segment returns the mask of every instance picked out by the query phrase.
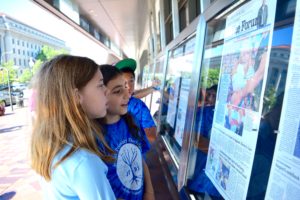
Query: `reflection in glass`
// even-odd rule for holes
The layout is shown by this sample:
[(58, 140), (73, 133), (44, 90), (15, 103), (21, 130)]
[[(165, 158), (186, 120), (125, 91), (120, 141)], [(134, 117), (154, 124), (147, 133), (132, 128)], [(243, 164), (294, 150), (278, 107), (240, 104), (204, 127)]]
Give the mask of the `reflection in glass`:
[[(266, 79), (265, 91), (263, 95), (263, 102), (257, 102), (253, 101), (251, 105), (253, 110), (257, 110), (260, 103), (262, 103), (262, 112), (258, 119), (259, 125), (258, 136), (254, 159), (249, 186), (247, 193), (247, 199), (264, 199), (265, 193), (267, 187), (270, 170), (272, 162), (280, 118), (289, 60), (292, 34), (293, 30), (291, 18), (286, 19), (285, 16), (276, 14), (275, 26), (272, 39), (272, 45), (270, 55), (268, 73)], [(214, 115), (213, 94), (211, 97), (211, 86), (218, 85), (223, 46), (223, 30), (225, 27), (225, 19), (218, 19), (218, 22), (212, 21), (208, 23), (205, 44), (204, 57), (201, 66), (201, 73), (200, 86), (198, 92), (198, 103), (194, 126), (194, 141), (190, 150), (188, 170), (187, 188), (197, 197), (201, 199), (208, 195), (213, 199), (223, 199), (205, 173), (205, 165), (214, 166), (210, 164), (215, 156), (213, 147), (208, 153), (212, 123)], [(219, 175), (220, 185), (224, 188), (228, 184), (226, 176), (231, 172), (224, 161), (220, 160), (218, 167)], [(281, 11), (288, 8), (292, 1), (285, 2), (283, 1), (278, 1), (277, 9), (277, 13), (286, 13)], [(258, 48), (257, 56), (262, 56), (265, 48)], [(262, 85), (258, 85), (256, 89), (262, 91)], [(254, 70), (258, 67), (254, 64)], [(235, 59), (233, 54), (231, 60)], [(236, 133), (239, 133), (237, 126)], [(293, 15), (289, 11), (289, 16)], [(239, 84), (235, 84), (235, 88)]]
[(161, 122), (160, 132), (166, 140), (168, 144), (171, 148), (178, 163), (182, 143), (187, 107), (191, 76), (192, 69), (194, 48), (195, 42), (195, 37), (192, 37), (187, 41), (183, 44), (177, 47), (169, 53), (169, 57), (166, 76), (165, 80), (165, 84), (163, 90), (161, 114), (160, 122)]
[[(198, 92), (198, 102), (196, 112), (194, 128), (194, 141), (191, 151), (189, 167), (191, 171), (191, 177), (188, 179), (187, 184), (188, 189), (193, 193), (203, 198), (205, 194), (209, 195), (213, 199), (222, 199), (222, 197), (207, 176), (204, 170), (207, 162), (209, 142), (213, 120), (218, 86), (223, 46), (223, 30), (225, 27), (225, 20), (223, 19), (217, 21), (213, 21), (208, 24), (205, 43), (204, 58), (202, 62), (200, 85)], [(210, 149), (210, 158), (214, 157), (214, 151)], [(224, 172), (226, 171), (226, 165), (223, 163)], [(222, 176), (225, 180), (225, 176)]]

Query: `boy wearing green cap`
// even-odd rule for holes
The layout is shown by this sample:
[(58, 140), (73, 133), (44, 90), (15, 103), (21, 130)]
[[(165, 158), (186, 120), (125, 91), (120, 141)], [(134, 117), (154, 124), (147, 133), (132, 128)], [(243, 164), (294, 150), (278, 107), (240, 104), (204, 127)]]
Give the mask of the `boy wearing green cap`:
[(125, 59), (117, 63), (115, 66), (117, 68), (123, 72), (123, 75), (126, 81), (128, 90), (130, 95), (131, 95), (130, 99), (128, 103), (128, 112), (132, 113), (139, 121), (141, 128), (143, 128), (146, 134), (148, 139), (151, 143), (155, 141), (156, 137), (156, 126), (148, 108), (143, 101), (142, 101), (134, 96), (133, 97), (134, 92), (135, 76), (134, 72), (136, 68), (136, 61), (133, 59), (128, 58), (130, 59)]

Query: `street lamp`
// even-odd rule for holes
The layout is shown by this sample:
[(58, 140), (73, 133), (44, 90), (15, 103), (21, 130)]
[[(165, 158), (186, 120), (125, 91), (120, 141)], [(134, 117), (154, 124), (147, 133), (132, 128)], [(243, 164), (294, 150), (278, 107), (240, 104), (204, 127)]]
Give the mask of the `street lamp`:
[(33, 67), (35, 63), (35, 59), (31, 57), (30, 58), (29, 62), (30, 70), (30, 71), (33, 76)]
[(1, 67), (0, 68), (1, 71), (6, 70), (8, 79), (7, 83), (8, 81), (8, 89), (10, 101), (11, 110), (13, 111), (12, 97), (11, 94), (10, 80), (9, 77), (9, 70), (7, 68)]

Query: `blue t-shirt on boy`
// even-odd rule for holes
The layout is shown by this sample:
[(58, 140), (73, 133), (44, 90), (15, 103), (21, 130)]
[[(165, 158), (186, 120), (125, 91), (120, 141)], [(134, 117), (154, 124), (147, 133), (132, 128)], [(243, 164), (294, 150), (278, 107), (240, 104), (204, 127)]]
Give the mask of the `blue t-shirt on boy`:
[(137, 139), (132, 136), (124, 118), (121, 118), (119, 121), (113, 124), (109, 124), (104, 126), (105, 132), (105, 138), (109, 146), (116, 152), (114, 155), (115, 159), (116, 159), (114, 163), (107, 163), (108, 169), (107, 177), (115, 194), (117, 198), (134, 200), (138, 200), (143, 199), (144, 187), (144, 179), (143, 164), (142, 165), (143, 158), (143, 154), (151, 148), (144, 142), (147, 139), (141, 128), (141, 132), (140, 130), (141, 139)]
[(154, 121), (148, 108), (143, 101), (137, 98), (133, 97), (132, 96), (129, 100), (128, 105), (128, 112), (130, 113), (136, 118), (142, 129), (154, 127), (156, 126)]

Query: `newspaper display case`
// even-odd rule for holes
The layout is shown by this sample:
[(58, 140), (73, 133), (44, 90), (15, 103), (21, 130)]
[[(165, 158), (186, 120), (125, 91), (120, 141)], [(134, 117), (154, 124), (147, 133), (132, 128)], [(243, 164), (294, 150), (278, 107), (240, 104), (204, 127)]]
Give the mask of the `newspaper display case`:
[[(300, 2), (295, 0), (263, 0), (259, 1), (202, 1), (205, 5), (199, 20), (196, 35), (180, 42), (168, 52), (162, 96), (161, 110), (159, 127), (163, 142), (167, 148), (175, 168), (174, 180), (184, 197), (188, 199), (192, 196), (197, 199), (297, 199), (300, 193), (299, 182), (300, 171), (299, 166), (300, 161), (299, 120), (292, 119), (287, 112), (291, 112), (290, 102), (296, 110), (298, 104), (292, 97), (299, 86), (297, 78), (289, 73), (288, 68), (294, 69), (293, 74), (299, 74), (296, 66), (299, 59), (297, 51), (299, 40), (293, 33), (295, 26), (299, 26), (299, 18), (295, 17), (295, 13), (299, 15)], [(291, 134), (281, 135), (278, 140), (278, 133), (292, 131), (287, 128), (287, 124), (295, 126)], [(192, 43), (193, 49), (186, 56), (185, 47)], [(300, 119), (299, 112), (294, 112), (293, 118)], [(285, 170), (286, 176), (279, 176), (281, 168)], [(282, 111), (283, 99), (286, 106)], [(286, 97), (288, 90), (290, 98)], [(276, 193), (277, 189), (282, 193)]]

